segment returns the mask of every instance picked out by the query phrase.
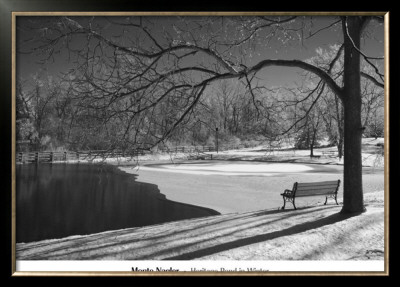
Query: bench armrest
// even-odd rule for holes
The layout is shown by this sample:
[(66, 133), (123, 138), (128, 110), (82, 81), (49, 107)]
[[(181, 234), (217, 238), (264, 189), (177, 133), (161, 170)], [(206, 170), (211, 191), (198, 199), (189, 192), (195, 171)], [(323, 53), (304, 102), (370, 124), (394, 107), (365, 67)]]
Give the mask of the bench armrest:
[(291, 190), (286, 189), (284, 192), (285, 193), (280, 194), (283, 196), (292, 196), (293, 195), (293, 191)]

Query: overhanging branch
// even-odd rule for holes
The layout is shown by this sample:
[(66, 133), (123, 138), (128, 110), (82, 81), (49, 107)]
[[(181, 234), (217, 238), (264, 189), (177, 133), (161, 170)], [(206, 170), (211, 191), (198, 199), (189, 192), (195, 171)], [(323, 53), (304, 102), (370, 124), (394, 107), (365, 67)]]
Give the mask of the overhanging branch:
[(361, 72), (361, 76), (371, 81), (376, 85), (382, 88), (384, 88), (384, 84), (380, 82), (370, 75), (364, 72)]
[(264, 60), (247, 70), (247, 74), (254, 73), (266, 67), (273, 66), (296, 67), (301, 69), (306, 70), (320, 77), (327, 85), (339, 98), (343, 99), (343, 89), (337, 85), (333, 78), (329, 74), (323, 70), (315, 66), (299, 60)]

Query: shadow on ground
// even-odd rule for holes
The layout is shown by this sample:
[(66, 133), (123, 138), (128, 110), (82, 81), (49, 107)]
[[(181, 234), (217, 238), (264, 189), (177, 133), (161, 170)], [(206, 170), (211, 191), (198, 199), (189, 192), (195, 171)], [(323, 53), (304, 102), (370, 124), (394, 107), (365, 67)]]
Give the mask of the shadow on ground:
[[(263, 242), (284, 236), (288, 236), (296, 234), (339, 222), (347, 219), (356, 215), (343, 214), (339, 213), (335, 213), (325, 218), (319, 219), (315, 221), (305, 223), (298, 225), (282, 230), (241, 239), (198, 250), (175, 256), (164, 258), (164, 260), (191, 260), (202, 257), (225, 251), (232, 249), (246, 246), (252, 244)], [(280, 212), (285, 212), (283, 211), (272, 211), (267, 214), (270, 214)], [(266, 215), (267, 213), (265, 212), (259, 215)]]

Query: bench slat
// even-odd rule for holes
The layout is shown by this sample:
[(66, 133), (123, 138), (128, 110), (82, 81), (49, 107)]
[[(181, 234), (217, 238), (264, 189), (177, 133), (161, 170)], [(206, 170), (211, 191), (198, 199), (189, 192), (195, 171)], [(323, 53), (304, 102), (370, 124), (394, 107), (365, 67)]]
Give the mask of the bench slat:
[(323, 185), (337, 185), (338, 183), (338, 181), (324, 181), (322, 182), (314, 182), (302, 183), (298, 183), (298, 187), (300, 186), (304, 186), (309, 187), (307, 186)]
[(296, 192), (296, 196), (312, 194), (317, 194), (332, 193), (336, 192), (338, 186), (338, 182), (334, 180), (334, 182), (317, 183), (307, 184), (298, 184), (297, 187)]
[(315, 190), (317, 191), (296, 192), (295, 197), (311, 196), (318, 195), (324, 195), (335, 194), (335, 190), (330, 189), (328, 190)]
[(298, 185), (297, 190), (297, 191), (310, 190), (328, 189), (335, 189), (337, 187), (337, 183), (336, 185), (327, 185), (313, 186), (305, 187), (301, 186), (299, 187)]
[(297, 187), (298, 192), (300, 190), (310, 190), (327, 189), (333, 189), (338, 185), (320, 185), (322, 186), (318, 186), (302, 187)]
[(334, 185), (321, 185), (305, 186), (299, 186), (298, 185), (297, 190), (307, 190), (311, 189), (311, 190), (323, 188), (334, 188), (338, 185), (336, 184)]

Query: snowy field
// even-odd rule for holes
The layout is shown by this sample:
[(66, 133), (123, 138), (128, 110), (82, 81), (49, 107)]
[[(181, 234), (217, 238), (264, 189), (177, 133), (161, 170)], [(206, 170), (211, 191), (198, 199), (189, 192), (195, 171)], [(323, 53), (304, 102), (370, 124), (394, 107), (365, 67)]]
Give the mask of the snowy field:
[[(361, 214), (350, 216), (340, 214), (342, 198), (338, 197), (339, 205), (331, 204), (324, 206), (322, 197), (312, 204), (303, 204), (297, 211), (290, 207), (283, 211), (273, 207), (248, 211), (224, 212), (220, 215), (173, 222), (151, 226), (111, 231), (85, 236), (73, 236), (61, 239), (17, 244), (17, 260), (357, 260), (384, 260), (385, 240), (385, 195), (381, 182), (377, 185), (370, 185), (364, 197), (367, 211)], [(245, 172), (254, 175), (269, 173), (277, 174), (296, 173), (300, 174), (309, 172), (309, 164), (322, 163), (321, 168), (341, 168), (343, 161), (333, 157), (309, 158), (309, 151), (282, 150), (266, 153), (263, 147), (214, 153), (213, 160), (228, 160), (230, 165), (221, 166), (217, 164), (204, 167), (205, 161), (194, 161), (189, 165), (173, 164), (187, 160), (187, 155), (179, 154), (150, 155), (141, 157), (140, 162), (166, 162), (170, 164), (158, 169), (159, 174), (166, 174), (165, 178), (172, 178), (169, 173), (187, 174), (183, 177), (191, 180), (188, 176), (211, 173), (217, 176), (221, 173), (229, 176)], [(364, 139), (363, 144), (364, 165), (380, 170), (378, 174), (371, 172), (373, 176), (383, 177), (383, 157), (377, 144), (383, 142), (383, 139)], [(121, 170), (132, 172), (132, 159), (111, 159), (106, 162), (122, 165)], [(227, 199), (226, 204), (234, 203), (243, 205), (245, 201), (240, 198), (233, 198), (231, 202)], [(323, 150), (335, 148), (326, 148), (314, 150), (315, 155), (322, 154)], [(187, 201), (196, 200), (193, 193), (189, 193)], [(246, 161), (244, 170), (242, 164), (237, 164), (235, 160)], [(139, 169), (146, 171), (147, 165), (139, 165)], [(294, 178), (289, 178), (288, 184), (293, 184)], [(174, 200), (173, 193), (166, 198)], [(202, 195), (199, 199), (210, 196)], [(268, 166), (267, 161), (274, 162)], [(164, 189), (158, 186), (163, 194)], [(277, 196), (280, 204), (282, 199)]]
[(297, 210), (266, 210), (243, 213), (235, 213), (181, 221), (139, 228), (131, 228), (83, 236), (72, 236), (67, 238), (22, 244), (17, 244), (17, 260), (24, 260), (384, 260), (384, 194), (382, 190), (366, 194), (365, 199), (367, 211), (354, 217), (339, 214), (341, 207), (335, 205), (304, 207)]

